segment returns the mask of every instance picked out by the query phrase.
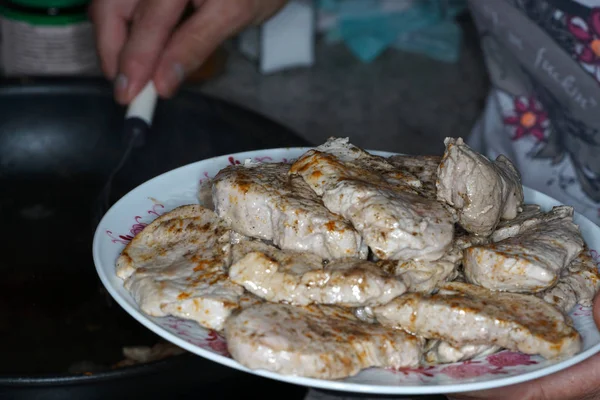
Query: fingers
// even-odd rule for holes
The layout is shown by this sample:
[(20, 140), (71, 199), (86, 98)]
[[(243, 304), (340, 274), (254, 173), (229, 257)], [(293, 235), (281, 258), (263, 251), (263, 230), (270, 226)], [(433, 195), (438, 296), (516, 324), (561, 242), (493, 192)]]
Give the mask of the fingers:
[(595, 295), (593, 302), (593, 317), (597, 327), (600, 329), (600, 292)]
[(510, 399), (529, 400), (576, 400), (597, 398), (600, 393), (600, 353), (580, 363), (560, 372), (546, 376), (536, 380), (502, 388), (469, 393), (448, 395), (448, 399), (465, 400), (477, 400), (481, 399), (494, 400)]
[(97, 46), (103, 72), (108, 79), (113, 80), (117, 76), (119, 55), (125, 43), (128, 33), (127, 25), (139, 0), (94, 0), (91, 4), (89, 9), (90, 17), (95, 26), (95, 30)]
[(165, 96), (171, 95), (187, 74), (200, 66), (210, 55), (229, 35), (242, 26), (248, 17), (239, 7), (234, 5), (229, 1), (213, 1), (209, 0), (173, 34), (162, 56), (154, 78), (155, 85), (160, 95)]
[(140, 90), (146, 85), (153, 75), (161, 53), (167, 42), (173, 29), (178, 22), (187, 4), (188, 0), (145, 0), (139, 2), (133, 14), (132, 23), (128, 39), (123, 48), (119, 60), (119, 71), (116, 83), (115, 94), (117, 101), (123, 104), (129, 103)]
[(284, 4), (285, 0), (250, 1), (246, 0), (206, 0), (194, 15), (179, 28), (172, 36), (159, 63), (154, 79), (157, 90), (161, 96), (166, 97), (171, 96), (183, 80), (185, 76), (199, 67), (223, 41), (251, 23), (260, 21), (275, 13)]

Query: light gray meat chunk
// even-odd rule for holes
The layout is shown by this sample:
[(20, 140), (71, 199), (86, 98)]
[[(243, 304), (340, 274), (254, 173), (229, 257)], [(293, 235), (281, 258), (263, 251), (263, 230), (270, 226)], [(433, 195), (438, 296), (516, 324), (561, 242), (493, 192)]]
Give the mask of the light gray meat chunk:
[(578, 227), (574, 224), (571, 217), (565, 217), (547, 221), (541, 224), (532, 225), (517, 235), (491, 244), (466, 248), (463, 264), (465, 275), (468, 281), (493, 290), (529, 293), (539, 292), (555, 285), (564, 270), (583, 250), (584, 242)]
[(396, 155), (388, 158), (389, 162), (395, 167), (401, 170), (407, 171), (421, 181), (422, 185), (421, 193), (422, 193), (428, 197), (435, 198), (436, 196), (436, 187), (437, 171), (442, 158), (441, 156), (424, 156), (402, 155)]
[(407, 286), (408, 292), (414, 292), (431, 293), (439, 285), (445, 282), (455, 279), (457, 275), (457, 267), (461, 263), (463, 255), (461, 248), (454, 246), (443, 256), (439, 260), (431, 261), (416, 260), (402, 261), (383, 260), (378, 262), (382, 269), (392, 275), (399, 277)]
[(595, 262), (590, 255), (589, 251), (586, 247), (569, 265), (566, 269), (562, 270), (561, 275), (556, 286), (537, 294), (542, 298), (549, 303), (554, 305), (565, 313), (569, 313), (577, 303), (587, 307), (592, 306), (593, 299), (600, 288), (600, 274)]
[(516, 218), (500, 222), (491, 237), (492, 241), (497, 242), (517, 235), (536, 225), (546, 223), (557, 219), (566, 218), (573, 219), (574, 209), (570, 206), (559, 206), (553, 207), (551, 211), (547, 212), (542, 211), (538, 205), (525, 205), (522, 212), (519, 213)]
[(384, 304), (406, 291), (406, 286), (401, 279), (387, 273), (374, 263), (369, 261), (356, 259), (341, 259), (331, 260), (323, 267), (323, 260), (314, 254), (293, 252), (288, 250), (284, 251), (260, 242), (245, 241), (233, 246), (234, 261), (229, 271), (229, 276), (232, 281), (243, 286), (252, 293), (270, 302), (283, 302), (294, 305), (323, 304), (333, 304), (351, 307)]
[(259, 164), (230, 166), (220, 171), (213, 181), (213, 201), (216, 213), (227, 222), (230, 227), (238, 233), (252, 237), (271, 241), (277, 246), (283, 249), (311, 252), (327, 259), (344, 258), (349, 257), (366, 258), (368, 250), (361, 237), (346, 219), (329, 211), (311, 189), (298, 177), (288, 177), (289, 164)]
[(331, 306), (317, 306), (299, 307), (281, 304), (265, 303), (244, 310), (228, 319), (225, 325), (225, 335), (229, 351), (235, 360), (252, 369), (261, 369), (287, 375), (326, 379), (338, 379), (355, 375), (363, 369), (371, 367), (417, 367), (422, 357), (423, 340), (399, 330), (387, 328), (374, 324), (366, 324), (356, 319), (348, 309)]
[(459, 224), (470, 233), (488, 237), (494, 230), (501, 218), (509, 220), (515, 218), (524, 199), (520, 175), (512, 163), (505, 156), (500, 156), (493, 162), (489, 161), (486, 157), (474, 151), (464, 143), (462, 139), (446, 138), (446, 150), (438, 169), (437, 194), (438, 199), (447, 203), (458, 211)]
[(416, 293), (407, 293), (398, 297), (388, 304), (373, 308), (377, 321), (387, 326), (401, 328), (420, 337), (443, 340), (455, 347), (461, 347), (467, 345), (495, 345), (515, 351), (520, 351), (526, 354), (539, 354), (548, 359), (568, 357), (577, 353), (581, 348), (580, 336), (566, 316), (556, 308), (535, 296), (512, 293), (493, 292), (479, 286), (456, 282), (451, 282), (443, 286), (437, 294), (431, 295)]
[(118, 276), (125, 280), (124, 285), (144, 313), (158, 317), (170, 315), (193, 320), (199, 324), (210, 329), (221, 330), (225, 320), (239, 305), (239, 300), (245, 289), (228, 279), (227, 270), (230, 254), (230, 231), (214, 212), (198, 205), (190, 205), (177, 208), (161, 216), (143, 229), (124, 249), (117, 261), (116, 271)]
[(322, 195), (323, 202), (328, 209), (347, 218), (360, 233), (375, 255), (381, 259), (410, 260), (437, 260), (447, 252), (452, 243), (454, 219), (441, 203), (418, 194), (416, 189), (420, 184), (418, 180), (404, 172), (396, 170), (385, 159), (372, 156), (360, 149), (347, 143), (347, 140), (336, 139), (315, 150), (310, 150), (292, 165), (290, 173), (300, 175), (317, 194)]
[(458, 347), (456, 347), (447, 342), (440, 340), (430, 340), (426, 343), (424, 358), (427, 363), (432, 364), (438, 364), (451, 363), (468, 360), (492, 354), (500, 350), (501, 346), (483, 344), (477, 345), (469, 344)]

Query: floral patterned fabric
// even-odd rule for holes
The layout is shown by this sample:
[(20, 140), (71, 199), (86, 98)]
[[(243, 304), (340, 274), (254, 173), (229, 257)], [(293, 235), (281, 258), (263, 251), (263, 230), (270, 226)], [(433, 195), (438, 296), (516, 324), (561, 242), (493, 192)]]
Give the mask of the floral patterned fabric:
[(504, 153), (514, 162), (521, 173), (524, 184), (549, 195), (566, 204), (570, 205), (596, 223), (600, 223), (600, 120), (600, 15), (600, 3), (590, 7), (595, 2), (567, 0), (470, 0), (470, 8), (480, 32), (482, 45), (492, 85), (485, 112), (468, 141), (473, 147), (492, 158)]

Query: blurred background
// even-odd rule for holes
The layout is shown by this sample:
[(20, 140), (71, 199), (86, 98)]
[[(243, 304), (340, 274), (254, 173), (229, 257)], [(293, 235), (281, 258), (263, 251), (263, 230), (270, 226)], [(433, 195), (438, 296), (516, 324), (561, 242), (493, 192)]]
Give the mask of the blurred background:
[[(222, 46), (186, 83), (189, 88), (250, 108), (290, 128), (311, 142), (318, 143), (332, 135), (350, 136), (356, 144), (364, 147), (412, 154), (441, 152), (445, 136), (466, 136), (481, 110), (488, 85), (474, 27), (463, 0), (294, 0), (276, 16), (262, 26), (242, 33)], [(95, 52), (92, 27), (86, 16), (87, 0), (2, 0), (0, 11), (2, 74), (9, 77), (54, 76), (100, 76)]]

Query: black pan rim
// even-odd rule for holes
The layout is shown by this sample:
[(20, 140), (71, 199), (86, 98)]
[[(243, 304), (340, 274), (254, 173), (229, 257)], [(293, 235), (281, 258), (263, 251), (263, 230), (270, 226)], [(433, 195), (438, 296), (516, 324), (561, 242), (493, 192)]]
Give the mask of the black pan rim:
[(176, 363), (185, 362), (197, 356), (189, 353), (169, 357), (165, 359), (101, 372), (85, 374), (71, 374), (67, 373), (57, 374), (8, 374), (0, 375), (0, 386), (44, 386), (67, 385), (75, 385), (93, 383), (121, 378), (127, 378), (157, 372), (168, 368), (172, 368)]

